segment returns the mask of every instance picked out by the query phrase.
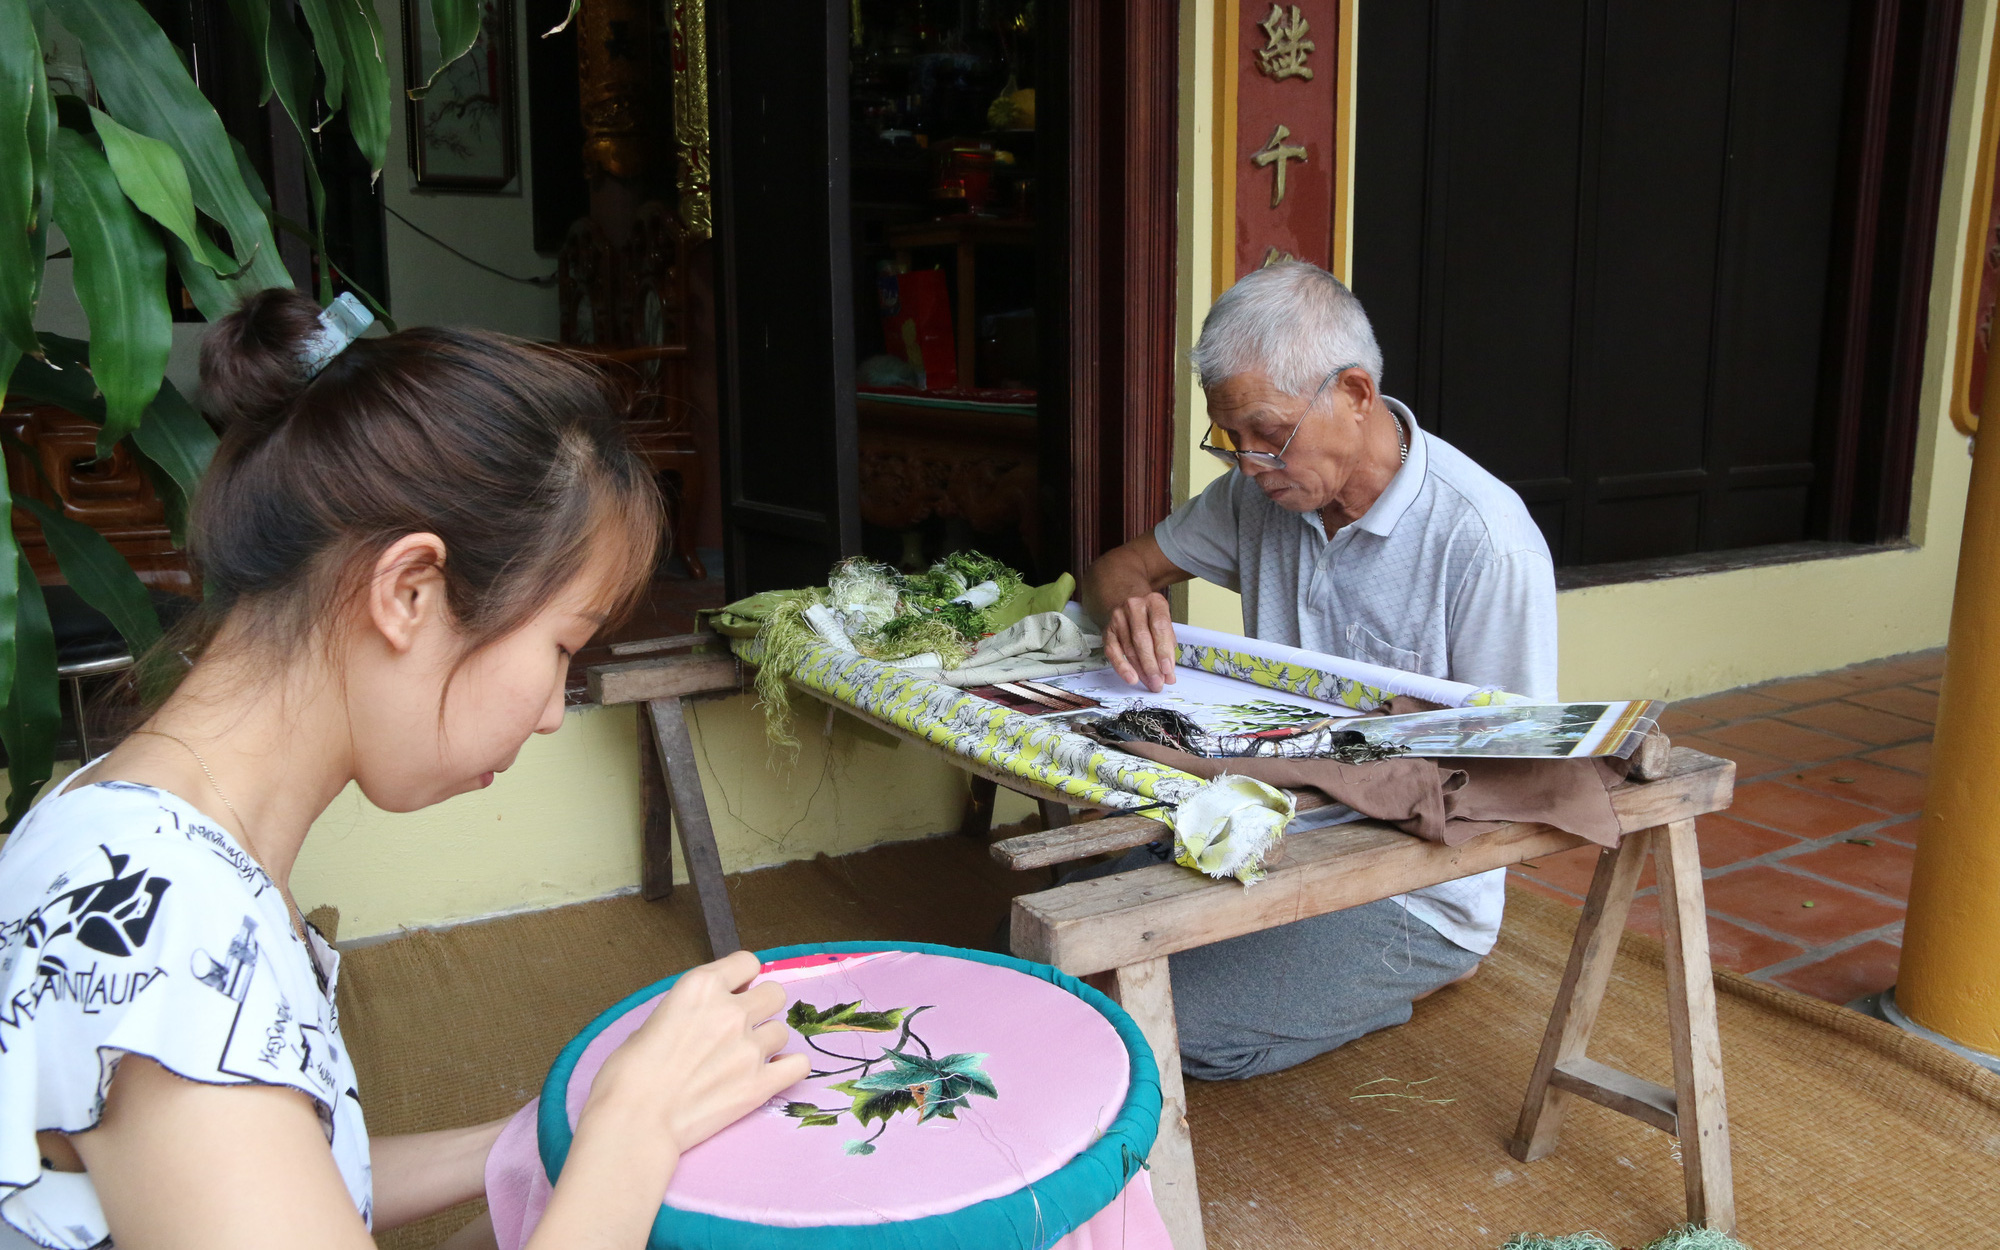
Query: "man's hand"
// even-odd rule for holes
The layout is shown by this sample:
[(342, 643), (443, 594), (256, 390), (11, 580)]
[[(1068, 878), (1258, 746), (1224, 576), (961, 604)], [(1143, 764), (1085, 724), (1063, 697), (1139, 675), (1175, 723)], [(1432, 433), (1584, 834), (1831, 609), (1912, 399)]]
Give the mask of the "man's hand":
[(1078, 588), (1085, 609), (1103, 630), (1106, 658), (1125, 681), (1157, 692), (1175, 681), (1176, 642), (1168, 604), (1161, 591), (1192, 576), (1167, 558), (1150, 532), (1107, 552), (1089, 567)]
[(1106, 658), (1125, 681), (1158, 692), (1176, 680), (1175, 669), (1177, 646), (1167, 599), (1157, 591), (1129, 598), (1114, 608), (1104, 626), (1104, 642)]

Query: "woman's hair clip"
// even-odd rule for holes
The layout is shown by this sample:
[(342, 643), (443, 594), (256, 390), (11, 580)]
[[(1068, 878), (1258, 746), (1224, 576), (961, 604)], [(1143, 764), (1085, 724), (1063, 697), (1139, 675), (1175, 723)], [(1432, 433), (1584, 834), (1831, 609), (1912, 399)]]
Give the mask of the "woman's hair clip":
[(375, 316), (351, 293), (342, 293), (318, 314), (320, 329), (300, 348), (299, 357), (307, 379), (313, 378), (331, 361), (374, 323)]

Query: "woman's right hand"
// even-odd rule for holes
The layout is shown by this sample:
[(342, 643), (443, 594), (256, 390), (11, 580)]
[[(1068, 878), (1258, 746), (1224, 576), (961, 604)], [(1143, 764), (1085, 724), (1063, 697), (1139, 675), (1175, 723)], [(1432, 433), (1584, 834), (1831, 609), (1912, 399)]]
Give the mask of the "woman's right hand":
[(783, 988), (771, 982), (746, 988), (762, 969), (757, 958), (745, 950), (685, 972), (646, 1021), (603, 1063), (577, 1125), (580, 1133), (601, 1107), (618, 1106), (627, 1114), (611, 1117), (625, 1123), (656, 1124), (677, 1153), (687, 1150), (808, 1075), (810, 1063), (804, 1054), (775, 1056), (790, 1034), (783, 1020), (773, 1018), (785, 1005)]
[(774, 982), (747, 988), (760, 971), (759, 960), (744, 951), (685, 972), (648, 1018), (601, 1066), (580, 1116), (568, 1159), (528, 1250), (624, 1250), (644, 1243), (680, 1155), (809, 1074), (810, 1062), (803, 1054), (777, 1056), (790, 1031), (782, 1020), (771, 1018), (784, 1006), (785, 992)]

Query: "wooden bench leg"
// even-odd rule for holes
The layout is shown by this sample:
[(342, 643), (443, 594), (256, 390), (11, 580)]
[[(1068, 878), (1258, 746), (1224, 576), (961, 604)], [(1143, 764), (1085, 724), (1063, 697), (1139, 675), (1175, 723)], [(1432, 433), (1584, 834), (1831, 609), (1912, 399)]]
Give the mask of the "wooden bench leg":
[(1551, 1082), (1560, 1066), (1583, 1059), (1609, 979), (1645, 855), (1647, 835), (1643, 832), (1625, 836), (1618, 848), (1601, 852), (1530, 1082), (1510, 1153), (1524, 1162), (1547, 1156), (1556, 1146), (1564, 1114), (1572, 1095)]
[(1159, 1131), (1148, 1161), (1155, 1200), (1175, 1250), (1206, 1250), (1180, 1061), (1168, 959), (1163, 957), (1113, 971), (1107, 993), (1133, 1017), (1153, 1050), (1159, 1068), (1162, 1103)]
[(983, 840), (990, 834), (997, 796), (998, 782), (974, 773), (970, 778), (970, 789), (958, 832), (964, 836)]
[(1072, 821), (1070, 809), (1067, 804), (1051, 799), (1037, 799), (1043, 831), (1067, 827)]
[[(1569, 1098), (1582, 1096), (1680, 1137), (1689, 1222), (1733, 1232), (1735, 1221), (1714, 992), (1709, 961), (1701, 872), (1693, 820), (1627, 834), (1619, 848), (1601, 854), (1509, 1151), (1524, 1162), (1542, 1158), (1554, 1149)], [(1615, 959), (1646, 850), (1653, 849), (1660, 886), (1667, 979), (1668, 1023), (1676, 1071), (1676, 1088), (1671, 1090), (1587, 1058), (1586, 1050)]]
[[(684, 715), (683, 701), (676, 696), (647, 701), (646, 706), (658, 759), (663, 770), (675, 828), (679, 831), (682, 853), (697, 893), (713, 959), (741, 949), (732, 909)], [(671, 881), (671, 861), (663, 854), (654, 864), (649, 841), (647, 878), (664, 874)]]
[(1729, 1233), (1736, 1225), (1727, 1115), (1722, 1076), (1717, 1009), (1706, 928), (1705, 899), (1694, 821), (1678, 821), (1654, 832), (1667, 981), (1668, 1010), (1688, 1217), (1690, 1222)]
[(672, 822), (671, 792), (662, 769), (660, 750), (650, 726), (652, 721), (642, 710), (637, 745), (642, 807), (642, 857), (640, 894), (646, 901), (658, 901), (671, 896), (674, 883), (671, 835)]

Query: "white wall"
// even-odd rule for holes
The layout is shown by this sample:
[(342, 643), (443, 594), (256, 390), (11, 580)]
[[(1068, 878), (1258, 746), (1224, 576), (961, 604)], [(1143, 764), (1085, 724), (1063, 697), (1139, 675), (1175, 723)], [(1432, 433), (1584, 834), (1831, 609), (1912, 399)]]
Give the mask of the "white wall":
[[(524, 5), (516, 5), (515, 48), (520, 176), (503, 192), (417, 192), (409, 158), (404, 101), (402, 15), (398, 0), (377, 0), (393, 87), (392, 128), (382, 180), (385, 206), (475, 260), (514, 276), (539, 277), (553, 274), (554, 259), (534, 252), (531, 196), (534, 176), (526, 129), (529, 100), (524, 49), (542, 32), (528, 32)], [(496, 330), (534, 339), (555, 339), (559, 327), (556, 290), (514, 282), (484, 271), (423, 236), (391, 214), (385, 222), (390, 282), (388, 306), (400, 325), (460, 325)]]

